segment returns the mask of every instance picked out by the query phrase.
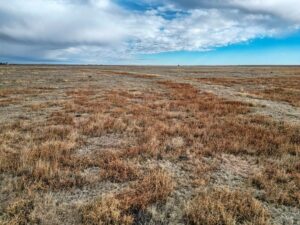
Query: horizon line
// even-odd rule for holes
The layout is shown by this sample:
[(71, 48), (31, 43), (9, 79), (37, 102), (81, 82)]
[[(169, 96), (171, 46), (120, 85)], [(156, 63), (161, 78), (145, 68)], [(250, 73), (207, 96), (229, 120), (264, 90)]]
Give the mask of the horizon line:
[(150, 67), (169, 67), (167, 66), (174, 67), (300, 67), (300, 64), (201, 64), (150, 64), (94, 64), (66, 63), (16, 63), (2, 62), (2, 65), (0, 62), (0, 66), (52, 66), (130, 66), (135, 67), (139, 66)]

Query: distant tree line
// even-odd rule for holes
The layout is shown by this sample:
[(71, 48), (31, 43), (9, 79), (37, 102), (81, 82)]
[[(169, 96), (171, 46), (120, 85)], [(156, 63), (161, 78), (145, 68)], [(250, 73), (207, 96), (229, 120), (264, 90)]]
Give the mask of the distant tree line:
[(0, 65), (8, 65), (8, 62), (0, 62)]

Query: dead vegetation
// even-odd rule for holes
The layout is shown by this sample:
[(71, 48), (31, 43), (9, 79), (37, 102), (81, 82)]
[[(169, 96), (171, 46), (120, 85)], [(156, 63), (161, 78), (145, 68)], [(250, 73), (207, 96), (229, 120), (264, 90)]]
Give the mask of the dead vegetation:
[(117, 158), (113, 159), (104, 161), (101, 166), (102, 171), (99, 176), (103, 179), (109, 180), (112, 182), (122, 182), (135, 180), (138, 176), (139, 173), (137, 168), (131, 163), (126, 162)]
[(20, 225), (24, 225), (39, 222), (34, 220), (35, 219), (31, 217), (32, 210), (33, 212), (34, 204), (33, 199), (27, 198), (17, 198), (7, 206), (4, 211), (4, 217), (3, 215), (4, 220), (4, 224), (11, 225), (16, 224)]
[(83, 224), (90, 225), (108, 224), (121, 225), (129, 225), (133, 223), (133, 217), (130, 215), (126, 213), (126, 210), (120, 201), (115, 198), (115, 197), (112, 196), (110, 197), (101, 198), (83, 207), (82, 207), (81, 211), (82, 215), (82, 220)]
[(157, 202), (161, 202), (165, 201), (174, 188), (174, 183), (169, 175), (165, 171), (159, 170), (150, 170), (139, 182), (132, 186), (132, 188), (123, 192), (118, 195), (118, 197), (122, 202), (125, 207), (129, 209), (133, 212), (138, 212), (146, 209), (149, 205)]
[(264, 200), (273, 203), (284, 205), (299, 207), (300, 203), (300, 196), (299, 192), (300, 188), (299, 165), (298, 157), (294, 157), (286, 156), (285, 158), (278, 160), (268, 160), (264, 162), (265, 168), (260, 173), (256, 174), (250, 178), (252, 185), (257, 188), (264, 191), (261, 197)]
[(279, 76), (277, 77), (266, 77), (252, 78), (230, 77), (206, 78), (196, 78), (198, 81), (210, 84), (225, 85), (223, 86), (234, 87), (250, 94), (253, 94), (260, 98), (272, 100), (277, 101), (281, 101), (286, 102), (294, 106), (300, 107), (300, 76)]
[(186, 211), (186, 219), (188, 224), (199, 225), (213, 225), (218, 224), (223, 225), (242, 224), (265, 225), (270, 224), (269, 220), (269, 216), (266, 210), (261, 203), (252, 197), (251, 194), (238, 191), (231, 191), (224, 189), (214, 189), (216, 190), (203, 191), (199, 193), (187, 204)]
[(78, 180), (75, 170), (70, 171), (72, 153), (79, 143), (78, 134), (70, 127), (59, 125), (35, 127), (28, 123), (24, 122), (20, 122), (6, 126), (5, 125), (1, 131), (1, 140), (0, 144), (1, 148), (1, 155), (0, 160), (1, 162), (0, 171), (4, 172), (8, 172), (21, 177), (27, 182), (44, 186), (60, 187), (79, 185), (82, 181)]
[(132, 224), (137, 221), (138, 218), (149, 205), (154, 203), (161, 202), (165, 201), (172, 191), (174, 187), (174, 183), (167, 173), (161, 170), (152, 170), (137, 183), (132, 185), (129, 189), (122, 192), (117, 195), (98, 199), (90, 204), (83, 206), (81, 210), (82, 216), (83, 224)]
[[(45, 71), (55, 76), (46, 81), (39, 81), (33, 92), (24, 93), (27, 99), (2, 105), (5, 110), (15, 103), (28, 114), (7, 115), (1, 110), (1, 117), (13, 118), (1, 123), (0, 136), (0, 179), (13, 180), (9, 182), (0, 182), (0, 223), (9, 224), (43, 224), (42, 206), (37, 207), (37, 199), (46, 195), (61, 196), (71, 195), (77, 191), (85, 193), (71, 198), (52, 197), (64, 204), (51, 211), (58, 221), (64, 213), (76, 220), (76, 224), (147, 224), (149, 217), (160, 214), (164, 223), (213, 224), (271, 224), (273, 218), (263, 204), (268, 204), (298, 208), (300, 204), (299, 160), (300, 132), (299, 125), (293, 125), (264, 116), (253, 114), (251, 104), (218, 97), (210, 93), (202, 91), (189, 84), (180, 83), (175, 80), (158, 79), (154, 76), (147, 77), (145, 73), (90, 69), (64, 69), (62, 74), (73, 72), (62, 80), (54, 75), (62, 70), (34, 69), (34, 76)], [(239, 179), (242, 185), (238, 191), (216, 188), (212, 175), (217, 171), (219, 166), (216, 162), (222, 154), (232, 154), (238, 159), (252, 160), (259, 172)], [(5, 86), (0, 97), (6, 101), (14, 96), (22, 98), (21, 93)], [(172, 214), (176, 207), (182, 207), (175, 212), (184, 211), (185, 215), (176, 219)], [(54, 80), (59, 88), (44, 88)], [(126, 85), (118, 83), (119, 75), (127, 81)], [(148, 214), (151, 207), (156, 209), (156, 214)], [(283, 81), (274, 78), (277, 86)], [(186, 210), (182, 205), (187, 200)], [(138, 88), (138, 84), (146, 86)], [(99, 79), (92, 80), (97, 75)], [(15, 90), (24, 90), (20, 87)]]
[[(262, 116), (251, 115), (247, 115), (251, 109), (251, 105), (243, 103), (221, 99), (211, 94), (205, 93), (198, 93), (196, 89), (187, 84), (163, 83), (173, 90), (174, 95), (170, 101), (173, 107), (180, 110), (180, 106), (184, 105), (184, 110), (190, 113), (189, 119), (194, 118), (189, 125), (188, 135), (194, 135), (193, 139), (205, 146), (203, 150), (208, 154), (224, 152), (239, 154), (264, 155), (268, 156), (273, 155), (281, 155), (286, 153), (291, 154), (297, 154), (299, 150), (299, 144), (298, 140), (299, 134), (299, 129), (283, 123), (279, 124), (274, 122), (269, 119)], [(185, 122), (189, 122), (187, 119)]]
[(155, 78), (158, 76), (156, 75), (148, 74), (132, 73), (134, 72), (120, 71), (105, 70), (101, 73), (112, 75), (122, 76), (126, 76), (134, 78), (138, 78), (149, 79)]

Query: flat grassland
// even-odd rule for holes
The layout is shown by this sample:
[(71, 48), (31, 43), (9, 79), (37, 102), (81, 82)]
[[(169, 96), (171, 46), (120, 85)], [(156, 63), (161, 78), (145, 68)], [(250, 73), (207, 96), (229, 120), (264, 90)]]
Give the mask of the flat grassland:
[(119, 66), (14, 66), (0, 66), (0, 224), (168, 224), (233, 225), (300, 224), (300, 67), (141, 67)]

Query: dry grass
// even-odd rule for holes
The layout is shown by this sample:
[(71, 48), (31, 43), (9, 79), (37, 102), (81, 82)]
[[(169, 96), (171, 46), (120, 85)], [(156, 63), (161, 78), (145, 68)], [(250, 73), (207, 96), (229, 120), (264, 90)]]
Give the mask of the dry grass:
[(186, 135), (190, 135), (190, 143), (195, 141), (203, 145), (203, 151), (210, 154), (214, 153), (225, 152), (239, 154), (243, 153), (261, 155), (279, 155), (287, 153), (296, 154), (299, 152), (299, 141), (298, 143), (299, 129), (283, 123), (279, 124), (274, 122), (267, 118), (262, 116), (251, 116), (246, 114), (251, 110), (251, 105), (238, 102), (223, 100), (211, 94), (197, 92), (191, 85), (185, 84), (162, 83), (174, 91), (169, 103), (174, 109), (181, 110), (181, 106), (190, 116), (185, 121), (188, 125), (189, 129)]
[(270, 224), (269, 220), (269, 216), (267, 212), (262, 205), (249, 194), (237, 191), (231, 191), (224, 189), (213, 189), (215, 190), (204, 191), (199, 193), (187, 204), (186, 211), (186, 219), (188, 224), (199, 225), (213, 225), (218, 224), (222, 225), (243, 224), (263, 225)]
[(98, 166), (100, 166), (102, 170), (100, 174), (101, 178), (105, 180), (109, 180), (112, 182), (120, 182), (131, 181), (137, 179), (139, 172), (137, 168), (131, 163), (126, 162), (123, 160), (115, 158), (115, 159), (105, 161)]
[(282, 76), (280, 77), (270, 77), (248, 78), (233, 77), (207, 78), (197, 78), (198, 81), (210, 84), (215, 84), (227, 86), (232, 87), (236, 87), (242, 89), (247, 92), (261, 97), (261, 98), (273, 100), (278, 101), (288, 102), (290, 104), (294, 106), (300, 107), (300, 76)]
[(289, 157), (278, 160), (268, 160), (262, 164), (266, 165), (264, 169), (261, 173), (255, 175), (250, 178), (252, 185), (264, 191), (263, 195), (261, 196), (262, 200), (281, 205), (285, 205), (299, 207), (300, 205), (300, 192), (299, 194), (300, 186), (300, 166), (298, 158), (293, 157)]
[(279, 76), (275, 77), (257, 77), (253, 78), (229, 77), (208, 78), (197, 78), (197, 80), (202, 81), (208, 83), (219, 84), (221, 85), (232, 86), (236, 84), (249, 85), (270, 85), (278, 87), (283, 87), (293, 89), (299, 89), (299, 83), (300, 81), (298, 76)]
[(20, 98), (12, 97), (10, 98), (8, 98), (0, 99), (0, 105), (1, 107), (5, 107), (7, 106), (19, 104), (21, 101), (21, 99)]
[(148, 175), (145, 176), (128, 190), (118, 195), (118, 198), (121, 199), (122, 203), (125, 207), (129, 209), (133, 212), (137, 212), (145, 209), (151, 204), (165, 201), (170, 194), (174, 188), (174, 183), (172, 179), (169, 174), (162, 170), (151, 170)]
[[(44, 223), (35, 219), (53, 217), (57, 223), (96, 224), (138, 224), (156, 217), (149, 220), (175, 223), (182, 223), (183, 203), (195, 194), (195, 188), (208, 190), (199, 193), (187, 206), (186, 221), (192, 224), (268, 224), (269, 217), (260, 202), (299, 207), (299, 171), (300, 131), (299, 126), (273, 120), (267, 117), (253, 114), (251, 104), (221, 98), (214, 95), (197, 89), (193, 86), (175, 81), (178, 75), (174, 68), (174, 81), (158, 79), (147, 72), (126, 72), (106, 69), (72, 68), (59, 69), (43, 68), (23, 69), (9, 72), (12, 77), (6, 77), (0, 100), (3, 104), (0, 127), (0, 223), (17, 224)], [(242, 191), (231, 191), (212, 188), (220, 183), (226, 186), (231, 185), (221, 179), (216, 181), (214, 175), (231, 177), (230, 171), (219, 170), (220, 156), (225, 154), (235, 155), (236, 159), (252, 166), (244, 166), (250, 169), (254, 166), (259, 171), (255, 176), (249, 171), (242, 171), (242, 175), (233, 174)], [(259, 200), (255, 200), (247, 191), (251, 186), (259, 190)], [(39, 202), (47, 195), (51, 195), (53, 199), (48, 206)], [(279, 86), (282, 80), (276, 79), (271, 82)], [(16, 112), (8, 111), (17, 103)], [(14, 85), (18, 86), (14, 92), (10, 87)], [(21, 78), (14, 73), (25, 73)], [(270, 81), (266, 80), (260, 85), (266, 85)], [(298, 87), (287, 86), (292, 91)], [(19, 109), (26, 109), (26, 115)], [(41, 76), (45, 71), (49, 76)], [(72, 222), (65, 218), (73, 218)], [(42, 214), (49, 211), (49, 215)]]
[(158, 77), (156, 76), (158, 75), (147, 74), (131, 73), (133, 72), (119, 71), (105, 70), (100, 73), (112, 75), (126, 76), (130, 77), (135, 78), (150, 79)]
[(130, 214), (129, 216), (124, 209), (124, 207), (120, 201), (115, 198), (114, 196), (109, 197), (101, 198), (81, 208), (82, 220), (83, 224), (90, 225), (129, 225), (133, 223), (133, 218)]
[(116, 118), (109, 115), (97, 114), (95, 114), (89, 118), (87, 122), (85, 122), (81, 125), (83, 134), (91, 136), (98, 137), (107, 133), (112, 133), (116, 134), (118, 133), (122, 133), (127, 129), (127, 125), (122, 118)]
[[(17, 198), (9, 204), (9, 205), (5, 207), (3, 214), (3, 220), (2, 220), (4, 225), (24, 225), (36, 223), (39, 221), (35, 221), (31, 216), (31, 214), (34, 208), (34, 204), (32, 199), (28, 198)], [(0, 224), (2, 215), (0, 213)]]
[(1, 98), (13, 96), (11, 95), (22, 95), (37, 94), (38, 92), (39, 91), (28, 88), (6, 88), (4, 89), (0, 89), (0, 96)]
[(74, 169), (70, 170), (70, 163), (72, 163), (72, 155), (74, 150), (80, 142), (78, 138), (78, 134), (71, 127), (59, 125), (54, 125), (36, 128), (27, 122), (21, 122), (8, 125), (1, 130), (0, 137), (0, 144), (1, 148), (0, 153), (0, 171), (13, 174), (24, 178), (24, 181), (35, 184), (42, 183), (42, 186), (63, 187), (78, 185), (82, 182), (78, 173), (80, 171)]
[(82, 216), (83, 224), (132, 224), (143, 211), (151, 204), (162, 202), (164, 202), (173, 190), (174, 184), (172, 180), (167, 173), (161, 170), (152, 170), (148, 174), (135, 184), (129, 189), (121, 193), (114, 196), (104, 197), (97, 200), (89, 204), (82, 207), (81, 212)]
[(74, 118), (71, 115), (64, 112), (53, 112), (47, 119), (47, 124), (52, 125), (62, 125), (66, 126), (67, 125), (74, 126), (75, 124)]

